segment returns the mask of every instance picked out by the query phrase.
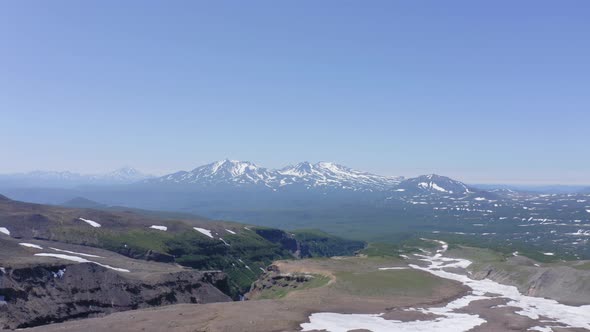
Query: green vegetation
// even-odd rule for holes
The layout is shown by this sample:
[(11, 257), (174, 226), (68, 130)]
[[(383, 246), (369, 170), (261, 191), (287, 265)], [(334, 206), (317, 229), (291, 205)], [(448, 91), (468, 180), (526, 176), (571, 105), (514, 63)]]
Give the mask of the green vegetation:
[(153, 250), (161, 252), (166, 252), (167, 250), (166, 242), (173, 237), (165, 232), (161, 232), (146, 230), (131, 230), (126, 232), (120, 232), (104, 231), (98, 236), (99, 242), (99, 246), (112, 251), (125, 253), (125, 248), (133, 256), (136, 254), (144, 254), (148, 250)]
[[(288, 294), (294, 291), (298, 291), (308, 289), (316, 288), (324, 286), (328, 284), (330, 280), (330, 278), (326, 276), (318, 274), (312, 274), (310, 278), (306, 278), (306, 281), (300, 282), (279, 281), (274, 285), (261, 291), (256, 297), (256, 299), (279, 299), (284, 297)], [(295, 279), (298, 276), (294, 276)], [(302, 275), (301, 278), (305, 278)]]
[(97, 246), (135, 258), (144, 258), (145, 254), (150, 250), (174, 256), (177, 263), (189, 267), (201, 270), (221, 270), (227, 273), (229, 277), (231, 295), (236, 298), (241, 294), (247, 291), (252, 283), (257, 279), (264, 269), (274, 261), (279, 259), (292, 258), (295, 251), (300, 248), (303, 257), (317, 257), (341, 255), (350, 255), (364, 247), (364, 243), (359, 241), (345, 240), (319, 231), (309, 230), (294, 232), (294, 237), (280, 230), (269, 228), (254, 228), (252, 232), (248, 231), (237, 234), (227, 234), (224, 238), (228, 245), (217, 239), (212, 239), (192, 230), (176, 233), (134, 229), (122, 231), (97, 230), (95, 235), (97, 239)]
[(293, 232), (296, 240), (300, 243), (302, 254), (305, 257), (320, 257), (343, 256), (352, 255), (365, 247), (365, 243), (361, 241), (349, 240), (334, 236), (319, 230), (298, 230)]
[[(465, 236), (450, 234), (436, 234), (436, 236), (430, 235), (430, 237), (439, 239), (449, 243), (449, 248), (452, 249), (461, 246), (490, 249), (501, 254), (505, 257), (511, 256), (513, 252), (518, 251), (519, 255), (527, 257), (539, 262), (546, 263), (556, 262), (562, 259), (565, 260), (575, 260), (575, 257), (563, 254), (556, 250), (554, 250), (555, 254), (554, 256), (545, 255), (537, 248), (521, 243), (508, 243), (498, 242), (495, 238), (490, 238), (471, 236)], [(548, 247), (544, 250), (549, 251), (556, 249), (552, 247)]]
[(408, 269), (409, 270), (381, 271), (353, 272), (339, 272), (335, 274), (337, 281), (332, 287), (350, 294), (360, 296), (418, 296), (430, 294), (434, 288), (442, 282), (440, 279), (427, 273), (420, 271)]
[(381, 242), (376, 242), (370, 243), (362, 250), (358, 253), (373, 257), (387, 257), (392, 256), (399, 257), (400, 254), (405, 254), (418, 252), (420, 248), (434, 248), (438, 245), (431, 241), (426, 241), (414, 236), (410, 236), (397, 243)]

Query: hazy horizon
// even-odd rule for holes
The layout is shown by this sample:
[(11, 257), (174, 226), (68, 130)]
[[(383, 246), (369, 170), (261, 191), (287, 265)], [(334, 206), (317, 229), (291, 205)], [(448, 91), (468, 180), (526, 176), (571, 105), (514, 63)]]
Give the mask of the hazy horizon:
[(81, 173), (103, 173), (128, 164), (147, 173), (162, 174), (191, 168), (225, 158), (251, 161), (264, 167), (276, 168), (302, 161), (331, 161), (375, 174), (412, 176), (434, 172), (471, 183), (590, 185), (588, 134), (590, 98), (590, 49), (587, 42), (589, 4), (578, 2), (525, 1), (425, 3), (359, 2), (294, 2), (271, 6), (269, 2), (165, 3), (136, 1), (40, 2), (5, 2), (0, 5), (0, 34), (4, 48), (0, 54), (1, 152), (0, 173), (36, 170), (68, 170)]
[[(508, 185), (528, 187), (545, 186), (562, 186), (583, 187), (590, 186), (590, 183), (578, 183), (574, 182), (570, 183), (557, 181), (553, 182), (532, 182), (520, 181), (517, 179), (498, 181), (481, 179), (471, 180), (467, 179), (461, 174), (453, 175), (432, 171), (416, 172), (415, 170), (403, 174), (399, 173), (393, 174), (374, 172), (370, 170), (350, 167), (360, 171), (364, 171), (380, 175), (391, 176), (402, 176), (409, 178), (429, 174), (436, 174), (449, 177), (469, 184), (490, 185)], [(190, 171), (200, 166), (223, 160), (237, 160), (232, 158), (222, 158), (222, 159), (206, 162), (190, 167), (160, 171), (147, 171), (143, 168), (126, 165), (119, 167), (97, 171), (90, 171), (67, 169), (30, 169), (7, 172), (0, 172), (0, 175), (23, 174), (39, 171), (56, 172), (70, 172), (85, 175), (100, 175), (127, 168), (132, 168), (145, 174), (155, 176), (162, 176), (181, 171)], [(269, 167), (263, 164), (249, 160), (238, 160), (250, 162), (260, 167), (271, 169), (279, 169), (290, 165), (294, 165), (297, 163), (289, 163), (273, 167)], [(330, 160), (322, 160), (316, 161), (302, 160), (301, 163), (306, 161), (313, 163), (320, 162), (335, 162)], [(336, 162), (335, 163), (349, 167), (351, 166)]]

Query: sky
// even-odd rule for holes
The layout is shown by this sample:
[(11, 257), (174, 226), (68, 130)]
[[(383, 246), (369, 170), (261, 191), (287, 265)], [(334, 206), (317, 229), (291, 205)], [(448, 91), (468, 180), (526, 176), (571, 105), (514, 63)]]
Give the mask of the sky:
[(7, 0), (0, 3), (0, 173), (36, 170), (67, 170), (86, 173), (104, 172), (127, 165), (155, 174), (188, 169), (223, 158), (251, 161), (273, 169), (301, 161), (333, 161), (358, 169), (385, 175), (443, 174), (472, 183), (590, 184), (590, 2), (586, 1), (310, 1), (55, 1)]

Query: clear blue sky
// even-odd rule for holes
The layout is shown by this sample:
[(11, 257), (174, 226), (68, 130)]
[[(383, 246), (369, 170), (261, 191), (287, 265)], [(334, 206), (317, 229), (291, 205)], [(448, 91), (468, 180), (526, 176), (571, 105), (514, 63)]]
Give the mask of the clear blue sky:
[(0, 173), (39, 169), (99, 172), (127, 165), (154, 173), (187, 169), (221, 158), (249, 160), (270, 168), (300, 161), (332, 160), (359, 169), (390, 175), (412, 175), (435, 172), (471, 182), (590, 183), (590, 1), (239, 1), (0, 1)]

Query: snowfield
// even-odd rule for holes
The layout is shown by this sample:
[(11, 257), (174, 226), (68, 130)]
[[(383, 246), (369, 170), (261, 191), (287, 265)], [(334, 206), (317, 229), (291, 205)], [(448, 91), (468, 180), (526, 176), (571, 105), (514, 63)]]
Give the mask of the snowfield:
[(237, 233), (233, 231), (228, 229), (224, 229), (229, 233), (234, 235)]
[(79, 218), (79, 220), (83, 221), (93, 227), (98, 228), (102, 226), (98, 223), (94, 221), (82, 218)]
[(130, 272), (130, 271), (126, 269), (118, 268), (92, 261), (86, 259), (81, 257), (61, 254), (43, 253), (37, 253), (39, 254), (35, 254), (35, 256), (46, 257), (51, 257), (66, 260), (72, 261), (80, 263), (90, 263), (98, 265), (115, 271), (122, 272)]
[(193, 227), (195, 230), (213, 239), (212, 231), (202, 228), (197, 227)]
[(19, 245), (26, 247), (38, 249), (42, 250), (44, 249), (40, 246), (35, 244), (27, 243), (19, 243)]
[(10, 232), (7, 228), (3, 227), (0, 227), (0, 233), (2, 233), (6, 235), (9, 235), (10, 237)]
[(150, 226), (150, 229), (160, 230), (163, 231), (167, 231), (167, 226), (163, 226), (154, 225)]
[(375, 332), (386, 332), (393, 331), (402, 332), (431, 331), (454, 332), (465, 332), (487, 322), (478, 315), (461, 313), (455, 311), (466, 308), (472, 301), (502, 298), (508, 299), (508, 304), (498, 307), (515, 307), (519, 309), (515, 313), (538, 321), (538, 326), (530, 330), (541, 331), (552, 331), (551, 327), (557, 324), (562, 324), (570, 328), (590, 329), (590, 305), (578, 306), (569, 306), (549, 299), (527, 296), (520, 293), (516, 287), (501, 284), (489, 279), (474, 280), (463, 274), (447, 272), (444, 268), (467, 268), (472, 262), (468, 260), (443, 257), (443, 253), (448, 249), (448, 244), (438, 240), (442, 247), (434, 256), (415, 254), (422, 261), (429, 263), (427, 267), (410, 264), (411, 268), (424, 271), (442, 278), (458, 281), (472, 289), (471, 293), (449, 303), (444, 307), (418, 308), (411, 308), (406, 310), (442, 316), (433, 320), (421, 320), (405, 322), (393, 320), (385, 320), (381, 314), (350, 314), (328, 313), (314, 313), (309, 318), (309, 323), (301, 324), (303, 331), (324, 330), (331, 332), (344, 332), (357, 329), (364, 329)]
[(93, 255), (89, 254), (81, 253), (65, 250), (60, 249), (52, 247), (48, 248), (55, 251), (62, 252), (77, 255), (88, 257), (98, 258), (102, 258), (101, 256)]

